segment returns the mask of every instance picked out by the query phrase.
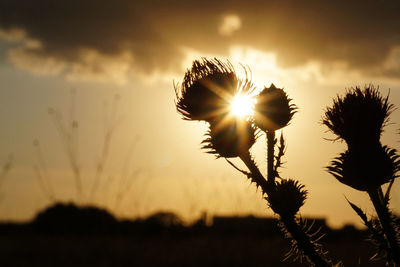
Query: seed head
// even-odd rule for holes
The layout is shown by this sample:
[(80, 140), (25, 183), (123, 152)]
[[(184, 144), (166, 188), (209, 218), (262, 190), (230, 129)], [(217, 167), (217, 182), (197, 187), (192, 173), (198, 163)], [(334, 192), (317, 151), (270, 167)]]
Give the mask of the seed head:
[(277, 88), (272, 83), (269, 88), (265, 87), (257, 97), (257, 102), (255, 106), (255, 113), (254, 117), (255, 123), (261, 130), (266, 131), (274, 131), (284, 127), (289, 123), (297, 109), (296, 105), (290, 103), (291, 100), (283, 89)]

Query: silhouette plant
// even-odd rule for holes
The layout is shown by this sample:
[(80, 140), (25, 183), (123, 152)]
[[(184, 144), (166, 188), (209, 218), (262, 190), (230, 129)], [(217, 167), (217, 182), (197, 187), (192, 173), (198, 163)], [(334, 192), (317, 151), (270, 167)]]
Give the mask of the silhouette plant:
[[(273, 211), (279, 215), (283, 232), (292, 240), (292, 248), (288, 256), (293, 256), (294, 260), (307, 260), (311, 265), (320, 266), (333, 266), (332, 262), (317, 242), (319, 238), (317, 234), (308, 233), (303, 221), (298, 214), (300, 208), (306, 200), (307, 192), (302, 184), (293, 179), (285, 179), (279, 176), (278, 170), (282, 163), (281, 159), (285, 152), (285, 142), (282, 134), (279, 141), (275, 137), (275, 131), (288, 125), (297, 109), (283, 89), (277, 88), (272, 84), (269, 88), (266, 87), (258, 94), (254, 117), (250, 115), (243, 118), (232, 115), (230, 111), (232, 102), (235, 96), (239, 94), (252, 95), (257, 89), (248, 78), (247, 71), (244, 79), (238, 78), (234, 68), (229, 62), (225, 63), (217, 59), (211, 60), (204, 58), (193, 62), (192, 68), (186, 71), (182, 84), (175, 84), (176, 102), (175, 102), (177, 110), (185, 120), (198, 121), (204, 121), (209, 124), (209, 129), (202, 144), (207, 153), (215, 154), (217, 158), (225, 158), (230, 165), (245, 175), (261, 189), (263, 196), (268, 202)], [(268, 171), (266, 179), (260, 171), (250, 153), (250, 149), (257, 139), (261, 132), (266, 132), (268, 153), (267, 160)], [(239, 157), (250, 171), (242, 170), (233, 164), (228, 158), (234, 158)], [(275, 156), (275, 146), (279, 150)]]
[[(333, 106), (327, 108), (322, 121), (337, 137), (335, 140), (345, 141), (347, 145), (347, 150), (331, 161), (327, 169), (337, 180), (357, 190), (368, 193), (376, 211), (379, 220), (369, 220), (364, 212), (357, 206), (349, 201), (348, 202), (371, 232), (371, 238), (378, 247), (378, 254), (386, 257), (388, 262), (393, 262), (400, 267), (399, 232), (389, 207), (390, 191), (400, 169), (400, 158), (396, 150), (381, 144), (380, 138), (384, 127), (389, 122), (389, 117), (394, 108), (389, 102), (388, 97), (383, 97), (372, 84), (362, 89), (358, 87), (349, 89), (344, 97), (338, 96), (333, 102)], [(389, 187), (384, 195), (381, 185), (389, 183)]]

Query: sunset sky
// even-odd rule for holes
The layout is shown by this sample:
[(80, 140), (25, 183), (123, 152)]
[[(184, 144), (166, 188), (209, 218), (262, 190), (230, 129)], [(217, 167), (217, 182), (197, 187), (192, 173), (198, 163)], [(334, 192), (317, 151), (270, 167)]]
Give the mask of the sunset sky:
[[(122, 217), (142, 216), (160, 210), (174, 211), (189, 219), (198, 217), (203, 211), (213, 214), (241, 214), (272, 215), (260, 192), (226, 162), (202, 151), (200, 143), (207, 128), (205, 124), (182, 120), (175, 108), (174, 83), (179, 83), (193, 60), (203, 57), (229, 60), (243, 78), (243, 65), (251, 69), (252, 82), (260, 88), (274, 83), (277, 87), (283, 87), (299, 108), (290, 125), (282, 129), (288, 145), (282, 177), (299, 179), (309, 191), (309, 198), (300, 213), (304, 216), (327, 217), (329, 225), (337, 227), (345, 223), (362, 224), (346, 202), (346, 198), (362, 207), (369, 215), (374, 213), (366, 194), (347, 187), (328, 174), (324, 168), (334, 156), (344, 151), (344, 143), (327, 141), (333, 137), (321, 123), (324, 111), (334, 97), (352, 86), (377, 85), (384, 96), (390, 93), (390, 102), (400, 108), (400, 2), (396, 0), (323, 1), (319, 0), (291, 1), (254, 0), (244, 1), (195, 1), (65, 0), (1, 0), (0, 6), (0, 165), (12, 157), (12, 169), (0, 182), (0, 220), (29, 220), (39, 210), (55, 201), (72, 201), (102, 205)], [(62, 122), (68, 129), (71, 121), (75, 121), (74, 144), (82, 181), (82, 196), (78, 196), (62, 137), (57, 130), (57, 122)], [(383, 143), (400, 150), (400, 111), (395, 111), (383, 135)], [(111, 128), (116, 123), (102, 173), (98, 177), (97, 189), (92, 189), (96, 174), (96, 164), (101, 159), (105, 129)], [(265, 173), (266, 165), (265, 140), (262, 136), (252, 150), (259, 166)], [(395, 183), (391, 204), (396, 212), (400, 209), (400, 185)], [(58, 120), (48, 112), (49, 108), (63, 116)], [(41, 179), (35, 171), (36, 165), (42, 173)], [(53, 200), (47, 195), (53, 189)], [(76, 102), (71, 100), (74, 91)]]

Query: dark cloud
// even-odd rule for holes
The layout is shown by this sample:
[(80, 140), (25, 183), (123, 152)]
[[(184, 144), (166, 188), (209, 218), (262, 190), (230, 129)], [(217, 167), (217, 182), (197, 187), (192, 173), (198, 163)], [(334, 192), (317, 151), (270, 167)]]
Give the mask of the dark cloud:
[[(273, 0), (225, 1), (205, 0), (201, 1), (165, 0), (142, 1), (122, 0), (57, 0), (5, 0), (0, 3), (0, 29), (7, 30), (17, 28), (23, 29), (29, 38), (40, 41), (41, 46), (28, 46), (20, 50), (20, 57), (51, 59), (73, 66), (89, 67), (95, 71), (93, 60), (83, 59), (84, 51), (90, 50), (100, 57), (119, 59), (125, 55), (126, 64), (140, 72), (169, 71), (178, 69), (183, 56), (182, 47), (187, 47), (206, 53), (226, 54), (232, 44), (248, 45), (260, 50), (276, 53), (279, 65), (290, 66), (300, 65), (312, 60), (328, 63), (342, 60), (351, 68), (378, 75), (396, 76), (400, 71), (398, 53), (392, 53), (400, 43), (400, 1), (396, 0), (359, 0), (349, 1), (341, 0), (333, 1), (315, 0), (295, 1)], [(218, 30), (224, 15), (236, 14), (241, 19), (241, 26), (229, 35), (221, 34)]]

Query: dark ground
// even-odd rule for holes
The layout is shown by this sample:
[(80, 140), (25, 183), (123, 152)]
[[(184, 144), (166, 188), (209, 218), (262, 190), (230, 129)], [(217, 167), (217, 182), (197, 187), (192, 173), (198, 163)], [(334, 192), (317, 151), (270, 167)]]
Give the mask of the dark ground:
[[(283, 262), (286, 252), (290, 250), (289, 242), (283, 238), (274, 219), (249, 217), (235, 218), (214, 218), (214, 224), (207, 227), (202, 219), (190, 227), (184, 227), (178, 217), (171, 213), (159, 213), (143, 220), (129, 221), (118, 221), (106, 212), (93, 208), (80, 209), (72, 205), (57, 205), (50, 208), (38, 215), (33, 222), (26, 224), (0, 224), (0, 266), (43, 266), (94, 266), (98, 267), (117, 266), (308, 266), (308, 264), (294, 263), (290, 260)], [(368, 260), (374, 253), (374, 246), (364, 240), (369, 235), (350, 226), (334, 231), (326, 227), (324, 220), (315, 220), (314, 229), (321, 228), (327, 235), (323, 238), (325, 245), (334, 261), (342, 260), (346, 266), (385, 266), (383, 261), (372, 262)]]

